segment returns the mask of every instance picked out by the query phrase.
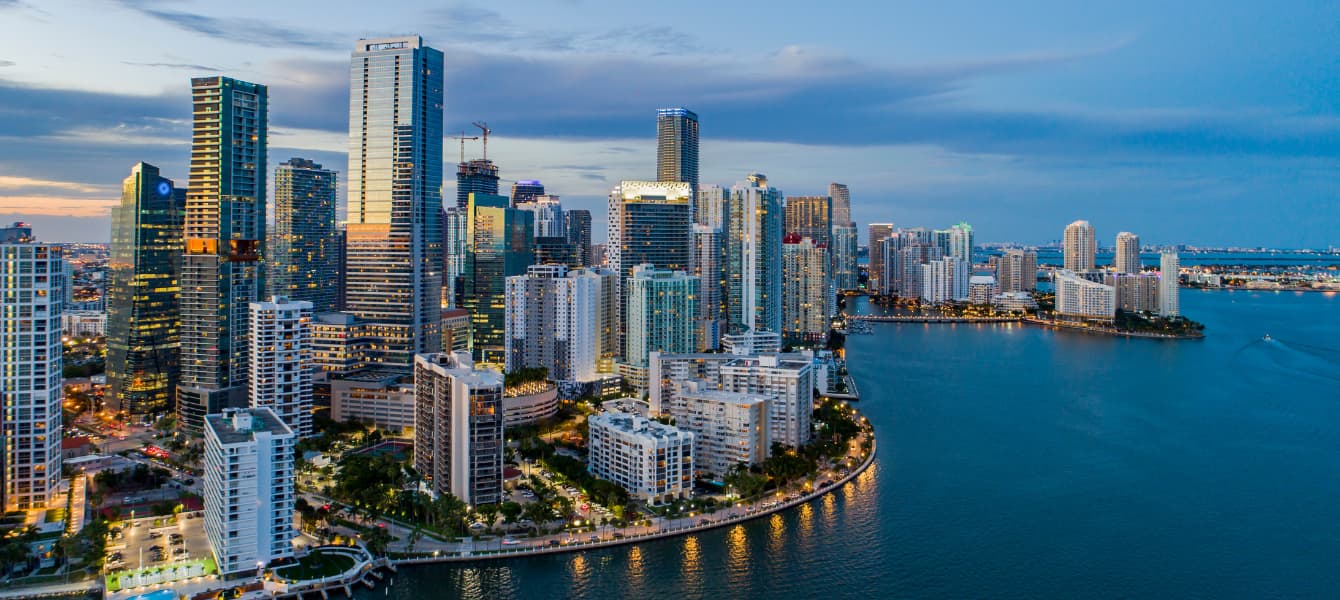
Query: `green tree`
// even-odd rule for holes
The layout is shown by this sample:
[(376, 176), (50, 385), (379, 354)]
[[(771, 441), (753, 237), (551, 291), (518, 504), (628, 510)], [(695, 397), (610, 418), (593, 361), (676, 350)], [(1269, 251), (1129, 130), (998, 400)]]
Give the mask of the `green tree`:
[(376, 555), (384, 555), (389, 544), (392, 540), (392, 536), (386, 528), (382, 527), (371, 527), (361, 533), (361, 537), (370, 552)]
[(512, 523), (516, 521), (522, 513), (523, 509), (521, 505), (515, 502), (507, 501), (502, 504), (499, 508), (499, 512), (503, 515), (505, 523)]

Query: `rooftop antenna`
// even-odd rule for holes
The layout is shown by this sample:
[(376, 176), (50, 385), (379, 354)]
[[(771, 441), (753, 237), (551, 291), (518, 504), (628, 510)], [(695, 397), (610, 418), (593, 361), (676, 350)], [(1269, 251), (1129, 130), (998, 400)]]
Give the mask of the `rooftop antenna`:
[(465, 136), (465, 132), (463, 130), (460, 136), (448, 136), (448, 139), (455, 139), (460, 140), (461, 149), (460, 150), (460, 162), (463, 163), (465, 162), (464, 156), (465, 140), (479, 140), (478, 136), (469, 137)]
[(491, 131), (488, 127), (486, 122), (473, 122), (472, 124), (481, 130), (483, 138), (483, 159), (487, 161), (487, 140), (488, 136)]

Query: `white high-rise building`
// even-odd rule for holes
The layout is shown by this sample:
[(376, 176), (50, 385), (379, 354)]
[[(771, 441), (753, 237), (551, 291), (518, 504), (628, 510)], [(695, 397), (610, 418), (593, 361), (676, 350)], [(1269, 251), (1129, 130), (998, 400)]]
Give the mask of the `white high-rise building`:
[(932, 260), (919, 266), (921, 287), (920, 296), (923, 301), (930, 303), (968, 300), (969, 296), (969, 280), (970, 274), (967, 263), (954, 257), (947, 256), (940, 259)]
[(949, 229), (947, 233), (947, 248), (944, 255), (950, 256), (970, 265), (972, 261), (972, 251), (975, 240), (972, 228), (967, 222), (960, 222)]
[(1063, 255), (1064, 269), (1072, 271), (1083, 271), (1095, 269), (1096, 241), (1094, 227), (1086, 220), (1077, 220), (1066, 226), (1063, 235)]
[(694, 434), (637, 415), (619, 412), (606, 412), (589, 417), (588, 469), (595, 477), (612, 482), (624, 488), (632, 497), (650, 504), (658, 504), (690, 496), (693, 486), (694, 460)]
[(557, 381), (591, 381), (597, 378), (597, 361), (599, 357), (599, 339), (603, 325), (600, 312), (602, 276), (586, 270), (569, 270), (563, 265), (536, 265), (529, 267), (526, 275), (508, 277), (506, 281), (506, 332), (505, 343), (507, 371), (523, 368), (547, 368), (551, 379)]
[(834, 287), (839, 292), (855, 290), (859, 287), (859, 267), (857, 263), (858, 241), (858, 231), (855, 223), (846, 223), (840, 224), (835, 222), (832, 233), (833, 243)]
[(296, 532), (293, 526), (294, 502), (294, 459), (296, 435), (270, 408), (225, 409), (225, 411), (205, 416), (205, 436), (203, 497), (205, 509), (204, 529), (220, 573), (224, 575), (257, 571), (272, 560), (292, 556)]
[(975, 275), (969, 278), (968, 287), (968, 293), (969, 301), (973, 304), (984, 305), (993, 303), (995, 298), (999, 293), (999, 288), (994, 277), (990, 275), (977, 276)]
[(497, 371), (476, 369), (468, 352), (421, 354), (415, 357), (415, 383), (414, 468), (429, 480), (437, 493), (450, 493), (470, 505), (501, 503), (503, 483), (504, 412), (502, 402), (504, 379)]
[(694, 437), (694, 461), (697, 474), (715, 477), (718, 481), (738, 464), (753, 465), (760, 463), (767, 458), (770, 448), (769, 404), (773, 399), (769, 395), (729, 392), (716, 389), (707, 381), (679, 382), (680, 389), (675, 402), (666, 412), (675, 419), (676, 428), (691, 432)]
[(14, 243), (0, 243), (0, 398), (4, 399), (0, 413), (0, 465), (2, 472), (4, 510), (19, 511), (47, 507), (55, 498), (61, 478), (62, 400), (62, 306), (66, 284), (62, 247), (20, 240)]
[(885, 249), (885, 245), (893, 234), (895, 228), (893, 223), (870, 223), (868, 227), (868, 248), (869, 254), (868, 277), (868, 289), (881, 294), (888, 294), (892, 290), (888, 275), (889, 271), (887, 265), (889, 254)]
[(1159, 315), (1165, 317), (1180, 316), (1179, 280), (1180, 276), (1180, 265), (1178, 253), (1170, 250), (1160, 253), (1160, 268), (1161, 274), (1159, 297)]
[(313, 383), (314, 366), (311, 339), (312, 303), (307, 301), (291, 301), (283, 296), (274, 296), (267, 302), (250, 302), (249, 381), (249, 399), (251, 408), (270, 408), (286, 423), (300, 439), (312, 437)]
[(1110, 321), (1114, 319), (1117, 301), (1115, 287), (1081, 277), (1070, 271), (1064, 270), (1055, 274), (1055, 299), (1056, 312), (1065, 317)]
[(804, 446), (810, 439), (814, 392), (814, 376), (811, 357), (807, 354), (765, 354), (756, 356), (736, 357), (720, 367), (720, 386), (723, 390), (741, 393), (768, 395), (774, 398), (769, 408), (770, 441), (793, 447)]
[(724, 243), (724, 235), (721, 229), (705, 225), (695, 224), (692, 229), (693, 265), (692, 273), (700, 279), (698, 306), (699, 310), (698, 343), (698, 351), (714, 350), (718, 348), (720, 339), (727, 322), (727, 305), (725, 300), (726, 282)]
[(1140, 239), (1136, 234), (1129, 232), (1119, 232), (1116, 238), (1115, 245), (1114, 267), (1116, 272), (1130, 274), (1139, 273), (1142, 268), (1140, 256)]

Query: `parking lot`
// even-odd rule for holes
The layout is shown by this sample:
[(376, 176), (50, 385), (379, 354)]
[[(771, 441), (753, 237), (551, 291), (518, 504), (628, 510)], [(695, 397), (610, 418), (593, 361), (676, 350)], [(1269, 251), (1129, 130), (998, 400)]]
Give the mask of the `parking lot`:
[(134, 570), (142, 567), (161, 566), (211, 556), (204, 530), (202, 513), (182, 513), (178, 518), (166, 517), (153, 517), (122, 521), (120, 533), (108, 542), (106, 571)]

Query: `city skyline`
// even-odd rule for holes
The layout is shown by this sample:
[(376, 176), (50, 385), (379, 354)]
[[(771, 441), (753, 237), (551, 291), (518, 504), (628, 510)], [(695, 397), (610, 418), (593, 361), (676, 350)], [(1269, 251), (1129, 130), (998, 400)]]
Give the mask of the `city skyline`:
[[(791, 10), (753, 16), (780, 27), (775, 48), (750, 49), (736, 61), (694, 60), (733, 43), (710, 33), (739, 9), (718, 6), (722, 23), (695, 27), (673, 20), (653, 25), (621, 8), (588, 25), (550, 6), (521, 6), (501, 14), (479, 7), (402, 7), (359, 22), (367, 31), (344, 31), (353, 18), (340, 6), (288, 29), (283, 7), (266, 22), (241, 19), (200, 6), (166, 7), (127, 1), (93, 17), (72, 4), (4, 3), (6, 43), (0, 46), (0, 101), (20, 109), (0, 118), (3, 129), (23, 142), (0, 154), (0, 213), (67, 236), (49, 241), (105, 241), (120, 177), (140, 159), (161, 166), (165, 177), (185, 180), (189, 130), (188, 77), (218, 72), (274, 87), (271, 163), (296, 154), (330, 165), (346, 164), (349, 40), (415, 29), (447, 54), (446, 88), (460, 90), (470, 80), (491, 81), (449, 101), (443, 132), (458, 131), (477, 118), (497, 128), (491, 155), (506, 178), (540, 178), (572, 208), (589, 209), (600, 224), (604, 194), (620, 180), (653, 178), (655, 130), (649, 118), (659, 108), (684, 105), (702, 118), (701, 183), (727, 185), (753, 169), (770, 173), (780, 187), (797, 194), (821, 194), (831, 180), (851, 186), (853, 220), (943, 225), (961, 220), (990, 224), (978, 230), (981, 241), (1049, 242), (1057, 225), (1080, 215), (1098, 224), (1121, 221), (1155, 244), (1321, 247), (1332, 245), (1340, 216), (1326, 205), (1329, 174), (1334, 170), (1333, 111), (1320, 90), (1308, 86), (1330, 54), (1290, 40), (1321, 40), (1311, 24), (1336, 21), (1326, 13), (1282, 23), (1278, 15), (1245, 5), (1225, 16), (1222, 30), (1200, 33), (1198, 48), (1179, 37), (1200, 13), (1195, 7), (1095, 7), (1086, 17), (1065, 6), (1048, 12), (1018, 31), (972, 37), (976, 26), (929, 8), (844, 7), (820, 19), (850, 26), (843, 38), (816, 47), (784, 18)], [(79, 62), (39, 51), (55, 24), (77, 34), (71, 54), (90, 44), (113, 43), (119, 52), (85, 52)], [(888, 35), (857, 17), (863, 9), (901, 18), (889, 20), (947, 33), (944, 40)], [(158, 28), (154, 43), (107, 38), (94, 27), (147, 19)], [(646, 86), (638, 97), (591, 100), (585, 92), (609, 78)], [(1258, 32), (1275, 52), (1251, 64), (1233, 40)], [(507, 92), (523, 81), (556, 90), (541, 100)], [(554, 16), (554, 30), (535, 35), (522, 23)], [(844, 102), (813, 103), (818, 89), (838, 89)], [(609, 65), (598, 75), (578, 73), (573, 64)], [(57, 156), (77, 157), (82, 168), (71, 172)], [(1128, 215), (1157, 212), (1163, 219), (1133, 220)], [(1179, 60), (1145, 61), (1166, 51)], [(704, 86), (675, 86), (690, 75)], [(469, 144), (466, 158), (479, 157), (478, 144)]]

